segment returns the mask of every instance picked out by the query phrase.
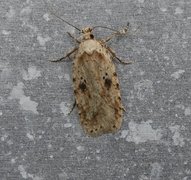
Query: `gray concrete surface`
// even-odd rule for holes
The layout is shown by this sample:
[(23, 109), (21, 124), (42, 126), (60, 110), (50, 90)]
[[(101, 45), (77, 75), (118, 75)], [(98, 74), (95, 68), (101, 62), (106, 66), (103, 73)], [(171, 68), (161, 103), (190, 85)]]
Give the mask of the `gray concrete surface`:
[[(59, 16), (64, 18), (79, 27), (101, 25), (108, 26), (117, 29), (129, 22), (131, 26), (128, 36), (114, 39), (108, 44), (117, 51), (118, 56), (135, 61), (134, 65), (125, 66), (117, 62), (115, 63), (119, 77), (122, 91), (122, 100), (127, 111), (124, 116), (124, 121), (121, 129), (118, 133), (106, 135), (96, 138), (87, 137), (83, 132), (79, 124), (79, 119), (76, 108), (69, 117), (67, 115), (74, 101), (71, 76), (71, 69), (72, 63), (68, 61), (64, 63), (51, 63), (47, 60), (62, 57), (65, 52), (74, 46), (74, 42), (68, 37), (66, 32), (78, 33), (71, 27), (65, 24), (55, 17), (51, 15), (49, 10), (42, 0), (0, 0), (0, 7), (0, 180), (7, 180), (80, 180), (191, 180), (191, 174), (191, 50), (191, 0), (91, 0), (51, 0), (47, 1), (48, 6)], [(95, 33), (96, 37), (101, 38), (112, 32), (104, 29), (97, 29)]]

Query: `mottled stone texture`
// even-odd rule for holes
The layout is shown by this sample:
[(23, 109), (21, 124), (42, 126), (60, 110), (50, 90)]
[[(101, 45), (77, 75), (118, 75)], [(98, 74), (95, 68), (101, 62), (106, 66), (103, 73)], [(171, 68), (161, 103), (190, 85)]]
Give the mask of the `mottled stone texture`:
[[(46, 6), (42, 0), (0, 0), (0, 7), (0, 180), (7, 180), (90, 180), (191, 180), (191, 59), (191, 0), (185, 0), (61, 0), (48, 0)], [(129, 59), (135, 62), (131, 65), (124, 66), (116, 61), (116, 65), (122, 91), (122, 100), (126, 110), (121, 130), (117, 133), (94, 138), (87, 137), (83, 132), (79, 124), (79, 119), (76, 109), (69, 116), (67, 115), (72, 107), (74, 100), (71, 75), (71, 68), (72, 64), (69, 60), (64, 63), (52, 63), (48, 60), (61, 57), (74, 46), (75, 42), (67, 36), (67, 30), (78, 35), (77, 31), (57, 18), (51, 15), (50, 10), (79, 27), (100, 25), (107, 26), (117, 29), (130, 22), (131, 26), (128, 36), (113, 39), (109, 44), (123, 60)], [(96, 37), (101, 38), (112, 32), (105, 29), (98, 29), (94, 32)]]

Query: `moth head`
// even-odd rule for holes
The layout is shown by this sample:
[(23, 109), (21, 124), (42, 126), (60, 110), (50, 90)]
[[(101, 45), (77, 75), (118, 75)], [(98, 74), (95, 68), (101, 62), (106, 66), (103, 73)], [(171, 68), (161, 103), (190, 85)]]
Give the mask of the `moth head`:
[(92, 32), (92, 28), (90, 27), (86, 27), (81, 30), (83, 34), (90, 33)]
[(86, 27), (81, 30), (81, 31), (83, 34), (83, 39), (86, 40), (90, 39), (94, 39), (94, 35), (92, 34), (92, 30), (94, 30), (90, 27)]

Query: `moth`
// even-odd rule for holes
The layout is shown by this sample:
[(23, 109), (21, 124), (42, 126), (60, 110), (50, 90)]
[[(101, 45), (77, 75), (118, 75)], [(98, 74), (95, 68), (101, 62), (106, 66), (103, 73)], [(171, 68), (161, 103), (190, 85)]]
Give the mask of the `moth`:
[(113, 133), (120, 129), (122, 122), (122, 117), (124, 109), (121, 100), (120, 87), (119, 82), (113, 61), (113, 59), (117, 59), (122, 63), (128, 64), (132, 62), (125, 63), (119, 59), (111, 48), (107, 46), (107, 42), (114, 37), (119, 35), (123, 35), (127, 33), (127, 27), (119, 31), (114, 30), (110, 28), (107, 29), (114, 31), (111, 35), (104, 39), (99, 40), (94, 38), (93, 31), (96, 27), (101, 27), (103, 26), (87, 27), (81, 30), (63, 19), (59, 18), (63, 21), (72, 26), (81, 32), (82, 36), (79, 38), (75, 38), (72, 34), (68, 33), (76, 42), (77, 46), (74, 48), (63, 57), (57, 60), (53, 60), (53, 62), (56, 62), (64, 60), (69, 57), (73, 54), (74, 56), (72, 72), (73, 80), (73, 84), (76, 106), (77, 106), (81, 125), (87, 134), (93, 137), (101, 135), (107, 133)]

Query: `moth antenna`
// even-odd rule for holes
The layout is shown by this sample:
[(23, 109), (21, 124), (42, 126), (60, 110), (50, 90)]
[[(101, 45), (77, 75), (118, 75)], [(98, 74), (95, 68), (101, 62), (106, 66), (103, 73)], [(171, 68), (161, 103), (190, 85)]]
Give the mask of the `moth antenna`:
[(53, 15), (64, 22), (73, 27), (79, 31), (81, 32), (81, 30), (77, 27), (68, 22), (55, 14), (52, 12), (50, 13)]
[(95, 26), (91, 29), (99, 28), (103, 28), (108, 29), (115, 32), (120, 32), (116, 30), (109, 27), (103, 26)]
[[(117, 33), (120, 33), (120, 31), (114, 29), (109, 27), (103, 26), (95, 26), (91, 29), (99, 28), (103, 28), (108, 29)], [(129, 27), (130, 23), (128, 21), (127, 23), (127, 27)]]
[(82, 30), (77, 27), (73, 25), (67, 21), (63, 19), (57, 15), (50, 9), (45, 1), (46, 0), (43, 0), (46, 6), (52, 15), (56, 17), (64, 22), (69, 25), (73, 27), (79, 31), (82, 32), (80, 31)]

